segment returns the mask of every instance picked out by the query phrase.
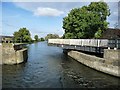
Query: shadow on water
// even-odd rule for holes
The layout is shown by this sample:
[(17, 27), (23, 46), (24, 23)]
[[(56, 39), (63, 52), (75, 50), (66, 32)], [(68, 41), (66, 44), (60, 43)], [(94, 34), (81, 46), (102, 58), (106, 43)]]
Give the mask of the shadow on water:
[(26, 63), (21, 64), (17, 65), (3, 65), (2, 68), (3, 72), (2, 75), (2, 86), (6, 88), (107, 88), (118, 88), (119, 84), (119, 79), (116, 77), (111, 76), (94, 70), (85, 66), (81, 64), (69, 57), (64, 54), (61, 48), (51, 46), (47, 46), (47, 43), (45, 42), (41, 42), (37, 43), (28, 45), (28, 62)]

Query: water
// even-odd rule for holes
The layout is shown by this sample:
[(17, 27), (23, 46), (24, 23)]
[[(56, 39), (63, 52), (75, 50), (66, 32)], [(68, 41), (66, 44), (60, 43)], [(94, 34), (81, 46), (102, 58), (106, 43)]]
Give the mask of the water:
[(83, 65), (69, 57), (64, 54), (61, 48), (51, 46), (47, 46), (47, 43), (45, 42), (41, 42), (33, 44), (32, 44), (28, 46), (28, 59), (27, 63), (25, 63), (17, 65), (3, 65), (2, 68), (3, 73), (2, 80), (2, 84), (3, 88), (118, 88), (120, 79), (103, 73), (97, 71), (87, 67)]

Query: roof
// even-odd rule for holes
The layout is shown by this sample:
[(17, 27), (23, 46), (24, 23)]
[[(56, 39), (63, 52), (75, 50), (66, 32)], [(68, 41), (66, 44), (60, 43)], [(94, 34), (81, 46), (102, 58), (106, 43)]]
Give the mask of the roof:
[(4, 36), (0, 35), (0, 38), (14, 38), (14, 36)]
[(103, 32), (103, 37), (102, 38), (110, 39), (113, 38), (120, 38), (120, 29), (117, 29), (109, 28)]

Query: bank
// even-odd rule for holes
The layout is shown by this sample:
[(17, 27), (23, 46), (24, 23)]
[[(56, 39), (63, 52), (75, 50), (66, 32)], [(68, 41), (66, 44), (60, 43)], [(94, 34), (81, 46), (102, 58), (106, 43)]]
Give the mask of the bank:
[(106, 49), (104, 50), (104, 54), (103, 58), (95, 56), (96, 55), (90, 55), (82, 52), (70, 50), (64, 49), (63, 51), (69, 56), (81, 63), (89, 67), (94, 69), (105, 73), (111, 75), (118, 77), (120, 77), (120, 50), (116, 50), (112, 49), (108, 50), (110, 49)]

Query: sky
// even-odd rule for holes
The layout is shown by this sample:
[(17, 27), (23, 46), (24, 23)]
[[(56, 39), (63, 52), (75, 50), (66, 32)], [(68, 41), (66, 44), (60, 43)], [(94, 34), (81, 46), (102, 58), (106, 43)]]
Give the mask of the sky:
[[(69, 13), (72, 8), (79, 8), (85, 5), (89, 5), (90, 4), (90, 0), (89, 1), (89, 2), (54, 2), (37, 2), (33, 1), (29, 2), (22, 2), (9, 0), (7, 1), (2, 1), (2, 3), (0, 3), (0, 9), (2, 13), (1, 15), (0, 13), (0, 29), (2, 26), (2, 30), (0, 30), (0, 34), (5, 35), (13, 35), (14, 32), (19, 30), (21, 28), (26, 27), (30, 32), (33, 39), (35, 34), (36, 36), (36, 34), (40, 37), (44, 37), (49, 33), (57, 34), (61, 36), (63, 35), (64, 31), (62, 28), (63, 20), (64, 17)], [(107, 20), (110, 24), (109, 23), (109, 27), (113, 28), (115, 25), (115, 23), (118, 23), (118, 3), (116, 2), (107, 2), (108, 5), (111, 11), (111, 15), (107, 18)]]

